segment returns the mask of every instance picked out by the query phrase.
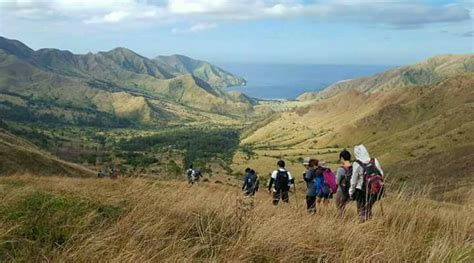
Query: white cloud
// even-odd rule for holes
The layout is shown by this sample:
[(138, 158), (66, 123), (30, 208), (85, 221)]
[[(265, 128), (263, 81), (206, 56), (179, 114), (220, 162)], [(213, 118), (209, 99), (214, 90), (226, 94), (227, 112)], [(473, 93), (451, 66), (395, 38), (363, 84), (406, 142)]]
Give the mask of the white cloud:
[(123, 11), (114, 11), (104, 16), (104, 20), (105, 22), (109, 22), (113, 23), (122, 21), (122, 20), (130, 15), (130, 13)]
[(179, 35), (183, 34), (196, 33), (204, 31), (206, 31), (214, 29), (218, 27), (218, 24), (216, 23), (210, 23), (204, 22), (206, 23), (197, 23), (192, 25), (188, 28), (182, 29), (183, 28), (178, 28), (176, 27), (171, 30), (172, 34)]
[[(74, 19), (88, 23), (128, 23), (136, 21), (148, 21), (152, 23), (163, 23), (163, 21), (173, 21), (191, 24), (190, 31), (200, 31), (200, 27), (206, 30), (214, 28), (209, 26), (231, 20), (242, 20), (273, 19), (299, 17), (306, 17), (312, 19), (339, 21), (351, 21), (359, 23), (382, 24), (400, 28), (419, 26), (427, 24), (440, 23), (449, 23), (469, 20), (472, 16), (466, 5), (454, 4), (440, 6), (431, 5), (424, 1), (414, 1), (402, 0), (398, 1), (386, 0), (371, 1), (367, 0), (323, 0), (316, 2), (304, 2), (300, 0), (159, 0), (42, 0), (38, 1), (28, 0), (10, 0), (4, 3), (0, 1), (0, 13), (13, 18), (22, 19), (50, 20), (55, 19)], [(191, 30), (194, 25), (199, 30)], [(208, 21), (205, 27), (203, 21)]]
[(194, 32), (205, 31), (212, 29), (217, 28), (218, 25), (215, 23), (199, 23), (192, 25), (189, 29), (190, 32)]

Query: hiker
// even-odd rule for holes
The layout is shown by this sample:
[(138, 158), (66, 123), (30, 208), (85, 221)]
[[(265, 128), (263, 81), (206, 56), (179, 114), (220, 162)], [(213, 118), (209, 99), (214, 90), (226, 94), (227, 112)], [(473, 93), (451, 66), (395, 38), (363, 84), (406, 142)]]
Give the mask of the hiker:
[(303, 174), (303, 178), (306, 183), (307, 190), (306, 195), (306, 199), (307, 211), (312, 214), (316, 213), (316, 197), (317, 195), (315, 182), (316, 176), (316, 169), (315, 171), (318, 161), (318, 160), (313, 159), (309, 158), (305, 158), (303, 162), (303, 164), (306, 169), (306, 170)]
[(202, 177), (202, 173), (200, 169), (196, 169), (194, 172), (193, 181), (194, 183), (198, 183), (203, 176)]
[(193, 168), (193, 164), (192, 164), (188, 167), (190, 168), (186, 171), (186, 175), (188, 180), (188, 184), (194, 184), (194, 180), (195, 172)]
[(112, 179), (117, 179), (120, 175), (120, 170), (119, 169), (115, 169), (111, 178)]
[(244, 195), (247, 196), (251, 197), (255, 195), (255, 192), (257, 192), (259, 187), (259, 182), (258, 177), (253, 169), (248, 168), (245, 170), (246, 174), (243, 184), (242, 189), (244, 191)]
[(349, 193), (350, 183), (352, 175), (352, 165), (350, 161), (351, 160), (351, 156), (350, 152), (345, 149), (339, 153), (339, 160), (341, 165), (336, 171), (337, 192), (335, 198), (336, 206), (342, 218), (343, 214), (344, 216), (345, 208), (346, 204), (350, 201)]
[(273, 193), (273, 204), (278, 206), (280, 199), (284, 202), (288, 204), (289, 200), (288, 192), (290, 188), (291, 182), (294, 182), (291, 173), (285, 169), (285, 163), (282, 159), (277, 162), (278, 169), (274, 171), (271, 175), (268, 191), (271, 193), (272, 191), (272, 186), (274, 186)]
[(352, 165), (353, 169), (349, 194), (352, 200), (356, 200), (358, 212), (361, 222), (364, 222), (371, 218), (372, 214), (372, 208), (375, 202), (381, 198), (384, 189), (383, 180), (383, 171), (378, 160), (370, 157), (369, 153), (364, 145), (358, 145), (354, 147), (355, 162)]
[(114, 174), (115, 170), (115, 168), (111, 167), (109, 170), (109, 177), (112, 178)]
[(316, 172), (316, 179), (317, 201), (318, 204), (322, 202), (325, 207), (329, 204), (329, 199), (332, 199), (333, 194), (337, 191), (336, 181), (333, 173), (325, 161), (321, 161), (319, 165), (317, 165)]
[(104, 173), (103, 169), (100, 169), (98, 173), (98, 178), (102, 178), (105, 177), (105, 171)]

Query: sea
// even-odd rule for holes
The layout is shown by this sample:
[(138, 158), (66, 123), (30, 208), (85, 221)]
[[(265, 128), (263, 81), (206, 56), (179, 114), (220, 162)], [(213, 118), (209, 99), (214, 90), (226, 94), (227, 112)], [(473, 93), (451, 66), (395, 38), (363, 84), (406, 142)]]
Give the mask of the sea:
[(301, 65), (279, 64), (245, 64), (229, 63), (227, 64), (217, 64), (222, 68), (247, 80), (247, 86), (231, 87), (226, 90), (231, 91), (240, 91), (252, 97), (260, 99), (283, 100), (293, 100), (301, 94), (308, 91), (319, 91), (336, 82), (343, 80), (347, 80), (379, 73), (397, 66), (391, 65)]

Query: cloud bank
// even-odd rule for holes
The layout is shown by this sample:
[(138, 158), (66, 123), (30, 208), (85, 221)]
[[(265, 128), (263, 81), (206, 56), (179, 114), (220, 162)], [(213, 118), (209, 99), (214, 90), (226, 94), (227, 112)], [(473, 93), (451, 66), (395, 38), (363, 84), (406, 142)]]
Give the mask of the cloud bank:
[(468, 8), (461, 4), (437, 5), (430, 4), (425, 1), (396, 1), (380, 0), (376, 1), (360, 0), (306, 1), (288, 0), (147, 0), (14, 0), (0, 3), (0, 15), (12, 19), (36, 20), (51, 21), (64, 19), (76, 21), (86, 24), (95, 24), (114, 25), (122, 23), (150, 23), (154, 24), (173, 23), (184, 23), (188, 24), (187, 32), (198, 32), (215, 28), (221, 23), (244, 20), (283, 19), (301, 18), (312, 19), (317, 21), (352, 22), (371, 24), (380, 24), (402, 29), (438, 23), (454, 23), (472, 19)]

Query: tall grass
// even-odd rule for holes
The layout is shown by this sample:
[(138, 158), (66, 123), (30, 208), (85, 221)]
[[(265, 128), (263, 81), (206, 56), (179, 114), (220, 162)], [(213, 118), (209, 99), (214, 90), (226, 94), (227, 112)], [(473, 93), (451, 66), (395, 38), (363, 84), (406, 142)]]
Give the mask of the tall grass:
[[(301, 262), (340, 262), (344, 261), (359, 262), (472, 262), (474, 258), (474, 216), (472, 207), (438, 202), (427, 199), (423, 193), (393, 193), (382, 201), (385, 214), (381, 214), (380, 203), (376, 205), (374, 219), (365, 223), (358, 223), (353, 203), (349, 205), (345, 218), (339, 218), (333, 204), (327, 207), (319, 207), (316, 215), (307, 214), (303, 207), (304, 192), (290, 195), (290, 203), (273, 207), (268, 193), (258, 193), (256, 199), (244, 199), (237, 188), (209, 183), (191, 187), (182, 182), (155, 182), (142, 179), (122, 179), (118, 181), (51, 177), (41, 178), (23, 176), (0, 179), (0, 188), (9, 190), (8, 198), (4, 195), (2, 207), (12, 208), (31, 197), (31, 193), (40, 193), (68, 204), (60, 212), (30, 215), (32, 218), (49, 216), (59, 229), (69, 226), (60, 246), (55, 246), (49, 238), (45, 241), (29, 240), (28, 246), (23, 247), (28, 237), (13, 229), (32, 227), (28, 223), (30, 219), (20, 218), (15, 223), (5, 219), (9, 216), (1, 213), (0, 238), (4, 248), (2, 259), (9, 260), (31, 258), (64, 261), (110, 261), (133, 262), (192, 261), (241, 261), (264, 262), (280, 261)], [(69, 207), (80, 206), (79, 212), (71, 213), (71, 218), (58, 219)], [(118, 207), (104, 216), (100, 214), (100, 207)], [(21, 205), (17, 209), (29, 210)]]

